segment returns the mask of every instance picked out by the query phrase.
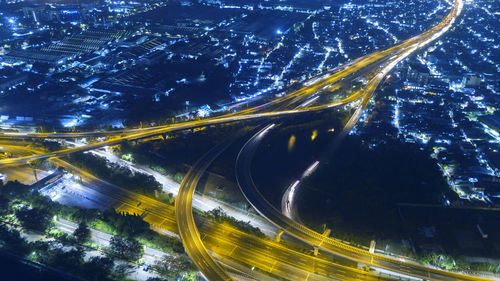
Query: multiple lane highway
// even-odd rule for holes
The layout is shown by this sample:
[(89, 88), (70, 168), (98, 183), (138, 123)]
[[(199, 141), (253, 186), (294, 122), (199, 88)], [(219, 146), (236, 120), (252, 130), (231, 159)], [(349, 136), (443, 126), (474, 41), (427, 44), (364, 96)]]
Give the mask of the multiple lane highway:
[[(259, 213), (281, 229), (299, 239), (328, 252), (348, 258), (360, 263), (424, 279), (437, 280), (483, 280), (481, 278), (443, 271), (410, 262), (404, 262), (393, 258), (375, 254), (324, 236), (298, 223), (284, 215), (265, 199), (253, 182), (250, 171), (253, 156), (263, 138), (272, 128), (271, 124), (253, 136), (244, 146), (238, 156), (236, 167), (237, 180), (241, 190), (246, 198)], [(449, 14), (440, 24), (441, 28), (433, 28), (434, 32), (426, 32), (418, 37), (423, 41), (410, 43), (409, 50), (403, 52), (377, 74), (373, 78), (362, 91), (364, 92), (362, 101), (353, 115), (344, 127), (343, 134), (349, 132), (355, 125), (366, 108), (375, 90), (383, 79), (392, 69), (399, 62), (418, 49), (439, 37), (444, 32), (449, 29), (461, 11), (463, 3), (458, 0)]]
[(221, 265), (216, 262), (205, 247), (202, 241), (194, 220), (192, 205), (192, 199), (197, 185), (206, 170), (210, 165), (225, 149), (231, 142), (225, 141), (213, 148), (208, 152), (193, 165), (182, 181), (177, 198), (175, 202), (176, 217), (178, 226), (178, 230), (184, 246), (187, 252), (199, 270), (210, 280), (232, 280), (228, 274), (224, 270)]
[(379, 268), (426, 280), (487, 280), (487, 279), (450, 272), (424, 266), (411, 261), (403, 261), (390, 257), (372, 253), (368, 251), (346, 244), (332, 238), (323, 235), (295, 221), (284, 215), (266, 199), (258, 189), (253, 180), (251, 174), (252, 159), (259, 145), (266, 135), (275, 127), (271, 124), (259, 131), (248, 140), (239, 153), (236, 165), (236, 177), (241, 190), (247, 200), (260, 214), (285, 232), (306, 243), (325, 251), (374, 268)]
[[(223, 267), (231, 260), (232, 268), (237, 267), (241, 272), (246, 268), (256, 267), (259, 271), (251, 270), (245, 274), (257, 280), (274, 280), (284, 278), (290, 280), (394, 280), (387, 276), (382, 276), (355, 268), (341, 265), (330, 260), (325, 256), (316, 257), (312, 255), (265, 238), (260, 238), (244, 232), (226, 224), (214, 223), (203, 219), (199, 227), (199, 235), (204, 243), (186, 244), (203, 247), (216, 256), (218, 260), (224, 262)], [(140, 215), (157, 230), (170, 234), (180, 233), (178, 227), (176, 209), (172, 206), (158, 201), (152, 198), (129, 191), (99, 179), (92, 175), (60, 159), (51, 159), (55, 164), (75, 174), (80, 176), (85, 186), (84, 192), (86, 196), (96, 199), (100, 202), (108, 202), (117, 212)], [(201, 176), (204, 169), (197, 168), (203, 163), (212, 162), (216, 156), (226, 144), (214, 148), (199, 165), (193, 166), (190, 178)], [(22, 152), (37, 153), (42, 152), (38, 149), (25, 146), (9, 146), (2, 144), (3, 149), (18, 153)], [(180, 217), (194, 226), (194, 222), (187, 219), (191, 210), (185, 209)], [(186, 180), (185, 186), (190, 188), (184, 190), (189, 194), (196, 183), (192, 185), (187, 183), (196, 181)], [(210, 267), (205, 266), (201, 269), (211, 270)], [(204, 270), (203, 273), (207, 276), (213, 277)], [(189, 237), (182, 242), (194, 238)], [(178, 206), (186, 205), (180, 202)]]
[[(449, 29), (462, 9), (462, 0), (456, 0), (453, 9), (439, 24), (418, 36), (413, 37), (391, 48), (362, 57), (343, 67), (309, 82), (305, 83), (304, 87), (291, 93), (262, 105), (235, 113), (230, 113), (217, 117), (163, 126), (135, 129), (130, 129), (106, 132), (58, 133), (16, 133), (8, 132), (0, 134), (0, 138), (16, 139), (33, 138), (85, 138), (108, 137), (106, 140), (63, 150), (24, 157), (14, 158), (0, 160), (0, 165), (24, 164), (29, 161), (34, 160), (58, 157), (79, 151), (90, 150), (127, 141), (141, 139), (173, 132), (225, 123), (282, 116), (327, 109), (347, 104), (364, 98), (366, 105), (371, 98), (372, 91), (364, 92), (355, 92), (350, 96), (340, 101), (325, 105), (289, 110), (270, 111), (276, 106), (282, 106), (302, 100), (313, 94), (331, 89), (335, 84), (352, 75), (363, 77), (368, 76), (364, 69), (370, 69), (374, 71), (375, 79), (381, 80), (397, 63), (428, 43), (434, 40)], [(378, 84), (373, 86), (373, 91)], [(384, 71), (380, 71), (383, 66)]]
[[(179, 131), (225, 123), (292, 115), (305, 112), (323, 110), (360, 101), (354, 113), (345, 126), (344, 132), (350, 131), (367, 107), (376, 89), (390, 71), (400, 62), (449, 30), (461, 12), (463, 5), (462, 0), (455, 0), (449, 14), (437, 25), (425, 32), (388, 49), (365, 56), (316, 79), (307, 82), (298, 90), (253, 108), (212, 118), (156, 127), (100, 132), (58, 133), (0, 133), (0, 138), (6, 139), (63, 138), (108, 138), (105, 140), (52, 152), (42, 152), (38, 150), (28, 149), (32, 155), (1, 159), (0, 166), (25, 164), (30, 161), (40, 159), (48, 159), (78, 174), (87, 181), (99, 184), (105, 184), (86, 172), (80, 170), (57, 158), (74, 152), (94, 149), (127, 141), (147, 138)], [(224, 150), (228, 143), (222, 143), (207, 153), (192, 167), (181, 185), (176, 202), (175, 210), (170, 206), (141, 195), (131, 193), (117, 187), (110, 188), (110, 192), (105, 195), (120, 203), (116, 210), (144, 215), (144, 219), (157, 227), (179, 233), (185, 247), (195, 264), (209, 280), (232, 280), (221, 264), (214, 260), (208, 249), (220, 259), (235, 260), (247, 266), (256, 266), (261, 270), (280, 277), (295, 280), (319, 280), (331, 278), (339, 280), (355, 279), (372, 280), (380, 280), (379, 276), (349, 267), (342, 266), (317, 257), (296, 252), (278, 243), (254, 237), (223, 224), (203, 223), (198, 231), (192, 212), (192, 199), (194, 191), (205, 171), (216, 157)], [(362, 264), (423, 279), (440, 280), (486, 280), (478, 277), (468, 276), (427, 267), (411, 262), (405, 262), (389, 257), (375, 254), (322, 235), (284, 216), (260, 194), (251, 177), (250, 168), (253, 156), (261, 140), (270, 129), (266, 127), (247, 142), (238, 155), (236, 171), (238, 182), (244, 195), (256, 210), (278, 227), (293, 236), (309, 244), (325, 251)], [(360, 90), (339, 101), (330, 104), (310, 106), (315, 104), (314, 100), (306, 100), (319, 93), (330, 92), (350, 83), (358, 77), (369, 78), (369, 82)]]

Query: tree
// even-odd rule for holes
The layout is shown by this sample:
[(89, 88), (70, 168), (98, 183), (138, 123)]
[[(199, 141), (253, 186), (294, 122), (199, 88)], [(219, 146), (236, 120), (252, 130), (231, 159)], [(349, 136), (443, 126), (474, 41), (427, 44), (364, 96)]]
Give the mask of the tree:
[(174, 181), (178, 183), (181, 183), (183, 180), (185, 176), (185, 174), (180, 172), (177, 172), (174, 176)]
[(185, 249), (182, 243), (182, 242), (177, 240), (177, 241), (174, 242), (172, 248), (175, 253), (185, 253)]
[(249, 221), (246, 221), (248, 222), (238, 220), (233, 217), (227, 215), (221, 207), (217, 207), (207, 212), (209, 218), (219, 223), (226, 222), (244, 232), (254, 235), (258, 237), (263, 237), (265, 236), (260, 229), (251, 225)]
[(134, 272), (134, 267), (131, 265), (127, 263), (120, 263), (122, 264), (118, 264), (114, 269), (113, 279), (116, 280), (122, 280), (126, 278), (126, 277)]
[(138, 172), (134, 172), (129, 168), (111, 162), (104, 158), (97, 157), (91, 154), (75, 153), (70, 156), (70, 161), (79, 167), (89, 171), (98, 177), (124, 188), (147, 195), (153, 195), (155, 191), (161, 191), (162, 187), (161, 185), (153, 176)]
[(50, 65), (46, 63), (35, 62), (32, 67), (36, 72), (43, 73), (41, 74), (49, 72), (50, 66)]
[(103, 216), (105, 221), (115, 228), (118, 234), (127, 238), (130, 237), (136, 237), (142, 235), (151, 231), (149, 223), (145, 222), (140, 216), (132, 215), (123, 215), (116, 213), (113, 209), (109, 209), (104, 212)]
[(84, 253), (82, 249), (74, 249), (69, 251), (65, 251), (60, 249), (56, 250), (54, 255), (50, 262), (51, 265), (69, 272), (76, 274), (83, 262)]
[(5, 249), (13, 253), (23, 256), (29, 252), (29, 248), (24, 238), (21, 237), (19, 231), (14, 229), (10, 229), (4, 225), (0, 225), (0, 249)]
[(90, 240), (91, 236), (91, 232), (89, 228), (87, 226), (85, 222), (81, 222), (78, 226), (73, 233), (73, 234), (77, 240), (81, 243), (84, 243)]
[(138, 242), (134, 240), (126, 240), (116, 236), (112, 236), (110, 243), (110, 247), (111, 253), (119, 258), (131, 261), (136, 261), (142, 257), (144, 250), (142, 245)]
[(76, 208), (76, 209), (71, 215), (71, 219), (77, 221), (85, 222), (89, 224), (91, 224), (95, 218), (99, 216), (101, 212), (97, 209), (88, 209)]
[(207, 212), (215, 221), (221, 223), (226, 217), (227, 216), (221, 207), (217, 207)]
[(101, 257), (95, 256), (90, 258), (88, 262), (83, 265), (83, 274), (86, 279), (93, 281), (108, 280), (108, 275), (109, 276), (114, 265), (113, 259), (106, 257)]
[(81, 271), (81, 267), (84, 261), (83, 259), (84, 253), (83, 249), (79, 248), (67, 250), (67, 249), (64, 245), (57, 241), (38, 241), (28, 244), (32, 252), (29, 256), (30, 260), (33, 260), (62, 270), (71, 274), (78, 275)]
[(3, 186), (0, 192), (8, 197), (11, 196), (25, 196), (27, 192), (31, 191), (30, 190), (30, 186), (29, 185), (25, 185), (16, 180), (14, 181), (9, 181), (3, 184)]
[[(3, 215), (8, 213), (9, 209), (9, 199), (6, 198), (2, 195), (0, 195), (0, 215)], [(2, 183), (0, 179), (0, 190), (2, 187)]]
[(46, 211), (42, 209), (35, 208), (31, 209), (27, 207), (23, 207), (15, 213), (16, 218), (19, 220), (22, 226), (27, 228), (39, 231), (45, 231), (51, 224), (51, 219), (50, 214)]
[(175, 275), (179, 275), (183, 273), (187, 273), (196, 270), (192, 263), (187, 259), (185, 255), (171, 254), (173, 255), (166, 255), (161, 258), (161, 260), (157, 261), (155, 266), (158, 272), (163, 275), (170, 276), (173, 272)]

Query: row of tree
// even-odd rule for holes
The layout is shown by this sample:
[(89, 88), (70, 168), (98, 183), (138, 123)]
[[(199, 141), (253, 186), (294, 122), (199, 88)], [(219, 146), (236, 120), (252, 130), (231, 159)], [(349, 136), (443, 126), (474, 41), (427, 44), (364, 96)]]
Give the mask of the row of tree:
[(111, 162), (104, 158), (96, 156), (90, 153), (74, 153), (67, 157), (69, 161), (76, 166), (91, 173), (101, 179), (126, 189), (149, 196), (153, 196), (156, 191), (161, 191), (162, 187), (160, 183), (156, 181), (153, 176), (138, 172), (133, 171), (129, 168)]
[(226, 214), (221, 207), (218, 207), (206, 212), (206, 217), (216, 222), (221, 223), (227, 223), (233, 226), (242, 231), (256, 236), (261, 238), (265, 237), (262, 231), (257, 227), (252, 226), (248, 220), (247, 222), (238, 220), (237, 219)]
[[(11, 222), (20, 224), (23, 228), (57, 238), (54, 242), (42, 242), (28, 243), (15, 228), (0, 225), (0, 248), (35, 261), (42, 263), (91, 280), (121, 279), (125, 277), (128, 269), (113, 265), (115, 259), (125, 260), (131, 262), (139, 262), (143, 256), (145, 244), (169, 253), (153, 266), (159, 273), (172, 278), (176, 278), (180, 276), (195, 276), (195, 269), (186, 256), (181, 242), (176, 238), (161, 235), (151, 230), (148, 223), (142, 220), (139, 216), (127, 215), (120, 215), (111, 209), (103, 211), (66, 206), (53, 201), (24, 185), (18, 182), (8, 182), (5, 186), (0, 181), (0, 216), (3, 221), (13, 218)], [(91, 239), (91, 231), (89, 226), (114, 234), (106, 251), (106, 257), (94, 257), (86, 261), (82, 260), (85, 247), (92, 246)], [(72, 236), (56, 230), (54, 217), (65, 218), (79, 223)]]

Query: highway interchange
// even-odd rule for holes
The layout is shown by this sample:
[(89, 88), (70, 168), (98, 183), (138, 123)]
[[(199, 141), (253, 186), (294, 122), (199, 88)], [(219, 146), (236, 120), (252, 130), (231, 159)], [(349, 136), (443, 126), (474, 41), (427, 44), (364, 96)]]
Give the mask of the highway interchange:
[[(235, 228), (226, 224), (215, 224), (210, 221), (202, 221), (199, 228), (205, 250), (217, 256), (217, 260), (222, 261), (225, 269), (230, 262), (237, 262), (231, 264), (231, 269), (239, 265), (240, 272), (251, 267), (259, 268), (259, 271), (250, 271), (245, 274), (260, 280), (277, 280), (268, 275), (264, 279), (261, 272), (290, 280), (305, 280), (309, 275), (309, 280), (371, 280), (392, 280), (391, 278), (383, 277), (355, 268), (340, 265), (321, 255), (316, 257), (265, 238), (261, 238), (242, 232)], [(157, 230), (170, 235), (179, 233), (176, 218), (177, 212), (173, 206), (158, 201), (152, 198), (128, 191), (117, 186), (103, 181), (84, 171), (60, 159), (50, 159), (56, 165), (64, 168), (72, 173), (79, 175), (87, 189), (85, 191), (86, 195), (103, 202), (110, 202), (117, 212), (140, 215)], [(25, 146), (7, 146), (2, 143), (4, 149), (18, 153), (24, 151), (26, 153), (41, 152)], [(212, 149), (201, 163), (212, 162), (226, 145)], [(188, 180), (200, 176), (205, 171), (196, 164), (190, 177), (186, 177), (185, 183), (193, 182), (197, 186), (197, 180)], [(184, 205), (178, 202), (176, 207)], [(192, 187), (190, 183), (183, 186)], [(183, 192), (193, 192), (187, 189)], [(182, 214), (191, 213), (187, 211)]]
[[(223, 224), (203, 223), (197, 229), (192, 210), (192, 197), (201, 177), (215, 159), (232, 141), (224, 142), (210, 150), (191, 168), (181, 185), (176, 201), (175, 209), (171, 206), (142, 195), (135, 194), (104, 182), (58, 158), (71, 153), (90, 150), (123, 142), (165, 135), (174, 132), (232, 122), (266, 119), (334, 108), (355, 103), (356, 109), (344, 128), (344, 134), (351, 130), (367, 107), (374, 92), (390, 71), (400, 62), (449, 30), (461, 12), (463, 5), (462, 0), (456, 0), (449, 14), (437, 25), (425, 32), (388, 49), (365, 56), (313, 80), (306, 82), (303, 87), (288, 94), (252, 108), (211, 118), (156, 127), (100, 132), (57, 133), (0, 133), (0, 138), (15, 142), (10, 149), (24, 150), (25, 156), (1, 159), (0, 166), (23, 165), (37, 159), (48, 159), (55, 164), (81, 176), (84, 180), (95, 185), (105, 185), (106, 189), (99, 188), (100, 196), (106, 196), (117, 202), (117, 211), (144, 215), (144, 219), (156, 227), (179, 233), (187, 252), (204, 276), (210, 280), (233, 280), (226, 270), (230, 260), (242, 265), (258, 268), (268, 274), (291, 280), (383, 280), (391, 278), (334, 263), (321, 256), (317, 257), (295, 251), (275, 242), (254, 237)], [(425, 280), (487, 280), (480, 278), (431, 268), (409, 261), (403, 261), (390, 257), (371, 253), (320, 234), (288, 218), (275, 208), (260, 194), (251, 177), (250, 167), (253, 156), (260, 142), (273, 126), (267, 126), (252, 136), (241, 150), (237, 160), (236, 169), (239, 186), (247, 199), (257, 211), (272, 223), (292, 236), (327, 253), (376, 268)], [(16, 146), (15, 140), (44, 139), (65, 139), (85, 138), (108, 138), (100, 141), (52, 152), (45, 152), (24, 146)], [(369, 78), (368, 83), (345, 98), (329, 104), (315, 105), (314, 98), (321, 94), (331, 92), (350, 84), (358, 78)], [(143, 202), (139, 207), (136, 202)]]

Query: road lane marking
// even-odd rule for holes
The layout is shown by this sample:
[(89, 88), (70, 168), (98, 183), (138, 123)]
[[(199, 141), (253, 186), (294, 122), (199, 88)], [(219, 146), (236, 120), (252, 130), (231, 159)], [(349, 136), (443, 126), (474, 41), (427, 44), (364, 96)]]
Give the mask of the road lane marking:
[(232, 256), (233, 252), (237, 249), (235, 248), (238, 248), (237, 244), (231, 251), (229, 254), (229, 256)]

